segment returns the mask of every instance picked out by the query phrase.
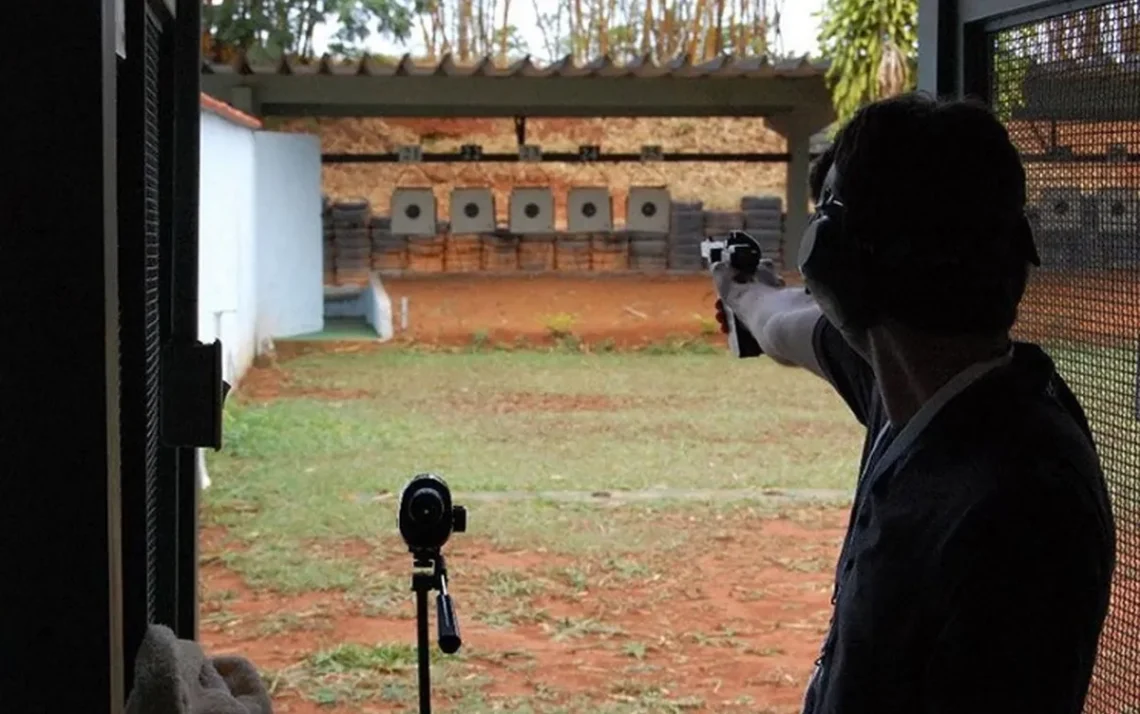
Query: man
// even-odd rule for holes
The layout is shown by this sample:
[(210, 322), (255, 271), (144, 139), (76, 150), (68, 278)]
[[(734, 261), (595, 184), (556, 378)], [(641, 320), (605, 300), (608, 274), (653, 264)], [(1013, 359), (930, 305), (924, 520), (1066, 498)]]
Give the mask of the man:
[(771, 359), (807, 369), (831, 383), (867, 431), (850, 523), (837, 567), (832, 624), (805, 695), (806, 714), (1016, 714), (1077, 714), (1082, 711), (1108, 603), (1115, 548), (1114, 526), (1102, 472), (1082, 409), (1041, 348), (1010, 339), (1030, 264), (1038, 262), (1024, 214), (1026, 173), (1004, 127), (985, 106), (909, 95), (868, 105), (847, 124), (813, 171), (816, 213), (805, 235), (799, 261), (807, 289), (786, 286), (767, 266), (749, 280), (720, 265), (713, 272), (721, 300), (741, 318)]

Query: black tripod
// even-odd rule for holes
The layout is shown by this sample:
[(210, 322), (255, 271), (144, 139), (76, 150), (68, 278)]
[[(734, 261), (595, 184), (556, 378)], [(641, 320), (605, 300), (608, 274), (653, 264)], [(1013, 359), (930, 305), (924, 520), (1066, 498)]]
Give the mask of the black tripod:
[(446, 654), (454, 654), (461, 646), (458, 624), (448, 590), (446, 568), (441, 549), (453, 531), (463, 533), (466, 529), (466, 509), (452, 503), (451, 494), (445, 480), (431, 473), (415, 476), (401, 492), (398, 521), (399, 529), (413, 557), (412, 587), (416, 594), (420, 714), (430, 714), (430, 655), (428, 601), (428, 593), (437, 589), (437, 616), (439, 648)]
[(419, 689), (420, 714), (431, 714), (430, 673), (430, 656), (428, 594), (433, 590), (439, 591), (436, 598), (437, 610), (438, 645), (445, 654), (453, 654), (459, 650), (461, 643), (458, 623), (447, 587), (447, 576), (444, 558), (439, 548), (422, 550), (414, 552), (412, 587), (416, 594)]

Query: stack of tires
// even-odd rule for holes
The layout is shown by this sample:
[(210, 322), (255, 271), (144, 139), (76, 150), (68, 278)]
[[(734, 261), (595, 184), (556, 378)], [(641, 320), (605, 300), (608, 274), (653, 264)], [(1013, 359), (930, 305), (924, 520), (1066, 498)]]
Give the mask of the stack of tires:
[(669, 254), (669, 234), (628, 231), (627, 236), (629, 247), (629, 261), (631, 270), (641, 272), (663, 272), (668, 268)]
[(703, 203), (699, 201), (688, 202), (672, 201), (670, 223), (671, 231), (668, 267), (673, 270), (694, 271), (703, 269), (700, 253), (700, 244), (704, 237), (704, 218)]
[(592, 243), (590, 233), (566, 233), (558, 236), (556, 244), (556, 267), (559, 271), (572, 272), (582, 272), (589, 271), (591, 267), (591, 251)]
[(783, 255), (783, 213), (782, 198), (775, 196), (746, 196), (741, 199), (741, 213), (743, 217), (743, 229), (759, 241), (763, 256), (772, 259), (779, 268), (784, 268), (788, 257)]
[(369, 223), (371, 216), (371, 207), (367, 199), (355, 199), (333, 203), (331, 210), (333, 229), (335, 281), (338, 285), (362, 284), (367, 283), (371, 269), (371, 242), (369, 232)]
[(370, 223), (370, 229), (372, 252), (371, 265), (373, 270), (380, 271), (391, 271), (402, 270), (405, 266), (407, 247), (407, 238), (400, 236), (394, 236), (391, 232), (391, 218), (387, 216), (374, 215)]
[(744, 214), (740, 212), (716, 211), (704, 211), (703, 234), (708, 237), (725, 236), (731, 231), (743, 230), (745, 226)]

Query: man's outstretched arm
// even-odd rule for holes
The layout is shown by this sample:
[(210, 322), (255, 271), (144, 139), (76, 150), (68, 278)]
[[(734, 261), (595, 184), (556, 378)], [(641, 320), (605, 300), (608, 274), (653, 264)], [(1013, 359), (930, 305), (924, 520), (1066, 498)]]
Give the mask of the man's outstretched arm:
[(766, 354), (779, 364), (802, 367), (820, 376), (825, 377), (816, 353), (814, 338), (816, 328), (823, 315), (815, 300), (801, 287), (784, 287), (783, 282), (776, 274), (769, 261), (764, 262), (754, 278), (744, 283), (736, 282), (732, 269), (723, 263), (713, 267), (713, 274), (719, 297), (717, 318), (724, 324), (724, 305), (732, 310), (747, 327)]
[(804, 368), (829, 382), (846, 402), (860, 423), (865, 424), (875, 390), (874, 374), (866, 360), (853, 349), (827, 319), (813, 297), (801, 287), (786, 287), (773, 268), (770, 261), (763, 261), (759, 271), (746, 283), (737, 282), (732, 270), (727, 264), (714, 265), (713, 274), (718, 294), (718, 320), (725, 326), (723, 306), (727, 306), (748, 328), (766, 354), (779, 364)]

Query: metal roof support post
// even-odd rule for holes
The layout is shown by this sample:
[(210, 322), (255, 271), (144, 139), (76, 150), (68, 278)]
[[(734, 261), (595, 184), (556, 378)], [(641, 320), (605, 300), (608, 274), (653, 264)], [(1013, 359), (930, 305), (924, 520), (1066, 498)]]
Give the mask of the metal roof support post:
[(809, 189), (810, 141), (812, 132), (797, 131), (787, 136), (787, 149), (790, 156), (786, 176), (786, 216), (783, 246), (784, 268), (797, 266), (800, 240), (806, 228), (809, 215)]
[(809, 180), (811, 137), (833, 120), (834, 115), (831, 111), (824, 113), (795, 112), (765, 119), (768, 126), (785, 137), (790, 158), (787, 166), (785, 195), (786, 213), (784, 228), (783, 255), (785, 268), (797, 266), (799, 244), (809, 218)]

